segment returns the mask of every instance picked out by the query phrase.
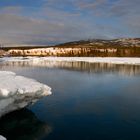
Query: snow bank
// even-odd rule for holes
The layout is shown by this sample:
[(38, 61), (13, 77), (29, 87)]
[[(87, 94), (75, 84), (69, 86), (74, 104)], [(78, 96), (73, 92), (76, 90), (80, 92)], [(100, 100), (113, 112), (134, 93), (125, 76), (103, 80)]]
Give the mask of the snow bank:
[(105, 63), (120, 64), (133, 64), (140, 65), (140, 58), (131, 58), (115, 57), (46, 57), (41, 59), (52, 61), (67, 61), (72, 62), (79, 61), (83, 62), (98, 63)]
[(0, 71), (0, 117), (5, 114), (12, 111), (22, 108), (26, 106), (31, 103), (33, 103), (39, 99), (40, 98), (47, 95), (51, 94), (51, 88), (46, 85), (40, 83), (32, 79), (26, 78), (22, 76), (17, 76), (15, 73), (6, 71)]
[(14, 62), (25, 61), (30, 62), (34, 65), (41, 63), (39, 62), (48, 61), (63, 61), (74, 62), (79, 61), (83, 62), (98, 63), (104, 63), (119, 64), (127, 64), (140, 65), (140, 58), (128, 57), (11, 57), (7, 58), (2, 58), (1, 57), (0, 62)]

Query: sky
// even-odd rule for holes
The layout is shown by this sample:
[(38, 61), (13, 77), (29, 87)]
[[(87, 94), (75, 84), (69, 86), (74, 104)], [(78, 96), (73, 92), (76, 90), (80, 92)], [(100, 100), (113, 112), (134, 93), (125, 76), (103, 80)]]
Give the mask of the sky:
[(16, 44), (45, 45), (49, 45), (62, 43), (72, 41), (78, 40), (95, 39), (107, 39), (135, 37), (140, 37), (140, 0), (0, 0), (0, 43), (7, 45)]

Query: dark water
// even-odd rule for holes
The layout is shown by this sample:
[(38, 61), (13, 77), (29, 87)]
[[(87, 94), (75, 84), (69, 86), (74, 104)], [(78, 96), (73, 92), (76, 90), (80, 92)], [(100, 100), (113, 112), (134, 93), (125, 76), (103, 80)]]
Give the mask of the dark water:
[(18, 62), (20, 63), (1, 64), (0, 67), (1, 70), (10, 70), (27, 77), (33, 78), (39, 81), (52, 87), (53, 94), (42, 99), (35, 104), (20, 112), (15, 112), (7, 115), (0, 120), (0, 133), (10, 139), (7, 140), (25, 140), (88, 140), (140, 140), (140, 66), (128, 65), (95, 64), (86, 63), (82, 62), (62, 62), (56, 63), (50, 62), (37, 66), (33, 65), (23, 62)]

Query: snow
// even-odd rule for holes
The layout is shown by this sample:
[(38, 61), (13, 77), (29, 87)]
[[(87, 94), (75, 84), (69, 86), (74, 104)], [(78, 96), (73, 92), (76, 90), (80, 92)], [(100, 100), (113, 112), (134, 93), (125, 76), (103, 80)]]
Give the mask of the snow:
[(140, 65), (140, 58), (130, 58), (114, 57), (49, 57), (47, 58), (48, 57), (44, 58), (45, 60), (56, 61), (71, 61), (69, 62), (74, 61), (72, 62), (79, 61), (83, 62), (98, 63), (105, 63), (120, 64), (133, 64)]
[(6, 140), (6, 138), (0, 135), (0, 140)]
[(17, 76), (15, 73), (7, 71), (0, 71), (0, 117), (5, 114), (10, 112), (24, 107), (30, 104), (30, 103), (34, 103), (36, 101), (40, 98), (51, 94), (51, 88), (46, 85), (43, 84), (36, 81), (32, 79), (27, 78), (22, 76)]
[(59, 61), (57, 62), (62, 61), (72, 62), (79, 61), (85, 62), (96, 63), (104, 63), (119, 64), (127, 64), (140, 65), (140, 59), (139, 57), (135, 58), (137, 57), (6, 57), (8, 58), (4, 57), (6, 58), (0, 58), (0, 62), (15, 62), (24, 61), (32, 63), (32, 65), (35, 65), (41, 63), (39, 62), (48, 61), (55, 61), (53, 62)]

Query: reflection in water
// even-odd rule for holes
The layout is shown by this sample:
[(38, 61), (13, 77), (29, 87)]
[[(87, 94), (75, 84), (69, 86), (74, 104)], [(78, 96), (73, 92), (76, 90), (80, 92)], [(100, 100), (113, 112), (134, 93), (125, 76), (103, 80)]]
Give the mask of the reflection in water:
[(115, 72), (119, 74), (126, 75), (139, 75), (140, 73), (140, 66), (138, 65), (134, 65), (120, 64), (102, 63), (98, 63), (80, 62), (74, 62), (58, 61), (54, 61), (44, 60), (38, 63), (33, 61), (23, 60), (25, 61), (18, 61), (4, 62), (0, 63), (0, 69), (3, 70), (8, 69), (9, 67), (9, 71), (12, 67), (30, 67), (34, 66), (39, 67), (56, 68), (63, 69), (78, 71), (86, 72), (91, 73), (99, 73), (110, 72), (114, 73)]
[(0, 134), (1, 134), (7, 138), (9, 140), (37, 140), (42, 138), (48, 135), (51, 131), (51, 127), (45, 123), (42, 122), (38, 120), (34, 114), (30, 111), (26, 109), (21, 109), (23, 110), (13, 112), (9, 114), (8, 114), (0, 119)]
[[(1, 126), (0, 127), (1, 134), (5, 136), (9, 136), (14, 139), (18, 131), (19, 133), (18, 140), (24, 140), (22, 139), (33, 140), (36, 138), (38, 140), (134, 140), (140, 140), (140, 71), (140, 66), (132, 65), (123, 65), (107, 64), (97, 63), (75, 62), (61, 62), (43, 61), (40, 63), (32, 63), (27, 61), (23, 62), (18, 62), (0, 63), (0, 69), (13, 71), (20, 75), (35, 79), (45, 84), (49, 85), (52, 89), (53, 94), (42, 99), (29, 108), (36, 114), (37, 118), (30, 112), (33, 115), (26, 115), (29, 117), (24, 117), (25, 113), (18, 113), (14, 115), (15, 119), (12, 119), (8, 117), (10, 121), (9, 122), (7, 118), (4, 122), (4, 117), (0, 122)], [(38, 120), (49, 123), (53, 127), (53, 131), (50, 129), (51, 128)], [(20, 129), (25, 127), (21, 122), (24, 122), (28, 128), (24, 130), (26, 133), (23, 134), (23, 129), (19, 132)], [(29, 129), (33, 130), (29, 136), (24, 138), (24, 135), (28, 136), (28, 131)], [(18, 121), (21, 116), (23, 121)], [(44, 131), (44, 124), (46, 129)], [(52, 132), (48, 135), (47, 134), (51, 131)], [(18, 118), (18, 114), (21, 115)], [(13, 125), (15, 126), (13, 130)], [(3, 132), (3, 127), (5, 128)]]

